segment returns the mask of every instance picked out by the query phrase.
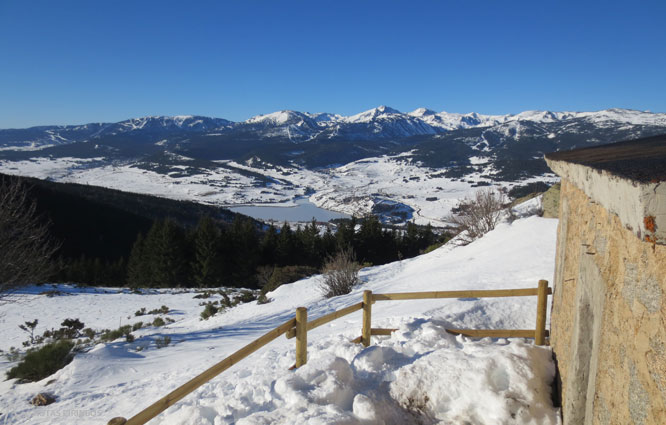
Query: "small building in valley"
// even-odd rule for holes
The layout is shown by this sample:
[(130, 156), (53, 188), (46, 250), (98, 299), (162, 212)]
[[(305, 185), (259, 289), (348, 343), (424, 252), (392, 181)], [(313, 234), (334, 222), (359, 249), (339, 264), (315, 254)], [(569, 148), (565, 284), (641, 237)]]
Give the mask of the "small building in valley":
[(562, 178), (555, 277), (550, 329), (551, 343), (559, 369), (559, 388), (562, 404), (564, 424), (613, 424), (666, 425), (666, 135), (632, 141), (548, 154), (546, 160), (551, 169)]

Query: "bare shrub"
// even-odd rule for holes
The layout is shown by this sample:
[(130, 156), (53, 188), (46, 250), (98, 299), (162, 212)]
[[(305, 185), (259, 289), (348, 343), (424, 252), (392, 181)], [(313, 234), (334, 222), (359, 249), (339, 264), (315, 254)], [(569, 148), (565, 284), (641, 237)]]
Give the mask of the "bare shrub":
[(352, 248), (339, 250), (334, 256), (327, 259), (322, 269), (323, 280), (320, 284), (320, 288), (323, 294), (328, 298), (350, 293), (353, 287), (359, 282), (358, 273), (361, 267), (355, 260), (355, 255)]
[(36, 327), (38, 323), (38, 319), (35, 319), (33, 322), (27, 321), (23, 324), (19, 325), (19, 328), (25, 332), (30, 336), (30, 340), (29, 340), (27, 345), (25, 341), (23, 344), (25, 346), (30, 345), (35, 343), (35, 337), (34, 332)]
[(167, 347), (171, 342), (171, 337), (166, 335), (165, 336), (156, 338), (154, 342), (155, 342), (156, 347), (159, 349)]
[(458, 243), (462, 245), (466, 245), (479, 238), (490, 231), (493, 230), (502, 217), (503, 211), (506, 207), (506, 198), (503, 193), (491, 188), (486, 188), (476, 191), (472, 198), (465, 198), (459, 202), (450, 215), (444, 219), (453, 225), (458, 233)]
[[(261, 290), (261, 294), (265, 294), (274, 290), (284, 284), (294, 282), (317, 273), (317, 269), (309, 266), (286, 266), (282, 267), (273, 267), (270, 269), (271, 273), (265, 281)], [(259, 279), (264, 279), (263, 277)]]
[(148, 312), (147, 314), (155, 315), (160, 314), (168, 314), (169, 310), (168, 306), (164, 305), (163, 305), (158, 309), (154, 309)]
[(269, 283), (270, 279), (274, 272), (275, 266), (264, 265), (257, 268), (257, 274), (256, 276), (258, 284), (262, 287), (266, 286)]
[(0, 298), (9, 291), (26, 284), (43, 282), (54, 270), (54, 265), (50, 258), (58, 248), (57, 244), (53, 243), (49, 235), (48, 226), (36, 213), (36, 204), (29, 199), (28, 192), (19, 179), (10, 177), (0, 178)]

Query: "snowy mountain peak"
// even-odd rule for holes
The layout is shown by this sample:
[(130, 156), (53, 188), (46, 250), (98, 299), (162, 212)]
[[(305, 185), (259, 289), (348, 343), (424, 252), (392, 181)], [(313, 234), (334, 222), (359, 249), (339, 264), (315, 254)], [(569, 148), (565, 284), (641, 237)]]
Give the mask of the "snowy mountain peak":
[(287, 110), (282, 110), (276, 112), (260, 115), (255, 116), (244, 122), (252, 124), (259, 123), (270, 123), (280, 125), (291, 123), (295, 121), (302, 121), (304, 117), (304, 114), (295, 111)]
[(312, 114), (308, 114), (308, 116), (315, 120), (317, 122), (336, 122), (342, 120), (343, 118), (341, 115), (328, 113), (316, 113)]
[(177, 116), (149, 116), (137, 118), (133, 118), (113, 124), (109, 127), (110, 132), (122, 132), (140, 130), (149, 130), (153, 131), (163, 130), (184, 129), (198, 131), (210, 130), (231, 123), (223, 119), (189, 115), (179, 115)]
[(401, 112), (393, 108), (383, 105), (382, 105), (374, 109), (380, 113), (391, 114), (401, 114)]
[(409, 113), (408, 114), (408, 115), (416, 117), (432, 116), (436, 114), (436, 112), (432, 110), (425, 108), (421, 107)]
[(409, 117), (403, 114), (399, 111), (395, 109), (383, 105), (378, 107), (377, 107), (352, 116), (348, 117), (346, 121), (351, 123), (362, 122), (367, 122), (378, 119), (394, 116), (402, 116)]
[(508, 120), (513, 121), (522, 121), (544, 122), (548, 122), (561, 121), (559, 120), (570, 118), (571, 114), (564, 112), (538, 111), (540, 110), (532, 110), (528, 111), (524, 111), (515, 115), (510, 116)]

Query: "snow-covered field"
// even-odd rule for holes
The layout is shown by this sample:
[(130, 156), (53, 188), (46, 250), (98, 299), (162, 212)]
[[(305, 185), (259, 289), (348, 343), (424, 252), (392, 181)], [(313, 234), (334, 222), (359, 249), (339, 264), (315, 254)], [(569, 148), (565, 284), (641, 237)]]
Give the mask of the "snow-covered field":
[[(72, 158), (36, 158), (20, 161), (0, 161), (0, 172), (63, 182), (84, 184), (221, 206), (258, 205), (295, 206), (294, 200), (309, 193), (309, 200), (319, 208), (360, 217), (373, 212), (373, 205), (388, 200), (413, 209), (412, 219), (418, 224), (445, 225), (444, 218), (460, 199), (473, 194), (479, 188), (474, 186), (480, 182), (490, 182), (484, 175), (490, 171), (489, 166), (462, 179), (453, 179), (445, 176), (442, 171), (412, 164), (402, 156), (384, 156), (356, 161), (335, 168), (315, 170), (298, 167), (268, 166), (252, 161), (243, 164), (231, 161), (219, 161), (219, 168), (203, 168), (185, 165), (173, 165), (170, 172), (157, 172), (127, 164), (111, 163), (103, 158), (86, 159)], [(558, 178), (546, 176), (521, 181), (520, 185), (535, 181), (555, 182)], [(511, 187), (518, 182), (493, 182), (496, 186)], [(272, 182), (266, 185), (256, 177), (260, 175)], [(241, 171), (252, 173), (242, 175)], [(186, 163), (187, 158), (180, 157)]]
[[(550, 393), (554, 370), (549, 347), (535, 347), (530, 340), (477, 339), (448, 335), (443, 328), (535, 328), (536, 297), (494, 299), (466, 299), (378, 302), (373, 307), (373, 327), (399, 328), (392, 336), (374, 337), (368, 349), (349, 342), (361, 332), (361, 311), (308, 332), (308, 364), (295, 371), (288, 370), (294, 362), (295, 341), (281, 337), (242, 361), (167, 410), (151, 423), (167, 424), (432, 424), (558, 424), (560, 412), (552, 406)], [(18, 384), (13, 380), (0, 382), (0, 423), (37, 424), (104, 423), (115, 415), (128, 418), (215, 363), (293, 316), (296, 307), (307, 306), (310, 319), (361, 301), (362, 290), (371, 289), (374, 293), (414, 291), (535, 287), (539, 278), (552, 281), (557, 220), (529, 217), (505, 224), (465, 248), (450, 244), (420, 257), (361, 270), (362, 284), (349, 295), (324, 300), (318, 289), (320, 277), (314, 277), (281, 287), (268, 295), (272, 302), (260, 306), (254, 301), (231, 308), (206, 321), (199, 320), (200, 302), (217, 299), (193, 299), (195, 293), (169, 290), (138, 294), (116, 289), (80, 289), (59, 286), (64, 295), (54, 296), (38, 295), (51, 287), (30, 288), (0, 308), (1, 349), (6, 350), (27, 338), (17, 325), (38, 318), (37, 334), (67, 318), (78, 318), (93, 329), (112, 328), (140, 321), (151, 321), (154, 316), (134, 317), (134, 312), (145, 306), (149, 310), (166, 305), (172, 310), (166, 315), (176, 321), (163, 327), (146, 327), (134, 333), (137, 339), (130, 344), (123, 339), (97, 345), (75, 357), (74, 361), (52, 376), (36, 383)], [(57, 402), (47, 407), (33, 407), (28, 400), (37, 393), (45, 391), (57, 396)], [(167, 335), (173, 340), (167, 348), (156, 349), (155, 338)], [(15, 364), (3, 359), (0, 368), (2, 374)]]

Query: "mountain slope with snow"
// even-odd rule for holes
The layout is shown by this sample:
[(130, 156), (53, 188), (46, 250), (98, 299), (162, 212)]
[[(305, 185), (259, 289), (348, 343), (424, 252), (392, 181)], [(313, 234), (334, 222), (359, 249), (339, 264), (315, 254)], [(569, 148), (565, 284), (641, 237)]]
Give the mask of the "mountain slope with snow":
[(546, 153), (666, 133), (666, 114), (619, 109), (590, 112), (527, 111), (511, 115), (458, 114), (432, 111), (422, 108), (406, 114), (385, 105), (351, 116), (284, 111), (257, 116), (241, 122), (195, 116), (147, 117), (110, 124), (34, 128), (21, 130), (0, 130), (0, 172), (10, 174), (104, 186), (129, 191), (227, 206), (277, 204), (291, 207), (296, 198), (306, 196), (317, 206), (348, 214), (378, 214), (385, 221), (399, 224), (413, 219), (422, 224), (439, 225), (455, 203), (481, 185), (511, 186), (537, 181), (552, 181), (554, 177), (543, 158)]
[(38, 150), (71, 143), (93, 141), (107, 136), (130, 135), (134, 137), (162, 135), (173, 133), (199, 133), (223, 130), (233, 123), (224, 119), (195, 116), (149, 116), (151, 117), (134, 118), (115, 123), (93, 123), (81, 125), (65, 126), (46, 126), (23, 129), (10, 129), (0, 130), (0, 151), (25, 150)]
[[(536, 297), (517, 298), (428, 300), (375, 303), (372, 327), (399, 328), (391, 337), (373, 337), (372, 345), (367, 348), (348, 342), (361, 333), (361, 311), (308, 332), (309, 363), (296, 371), (287, 370), (294, 363), (294, 340), (279, 338), (211, 381), (153, 420), (162, 424), (231, 424), (402, 423), (559, 424), (559, 415), (550, 398), (550, 385), (555, 375), (549, 347), (535, 347), (529, 341), (497, 339), (476, 340), (448, 335), (443, 328), (534, 328), (536, 312)], [(449, 244), (426, 255), (361, 271), (362, 284), (348, 295), (325, 300), (318, 288), (320, 277), (312, 277), (277, 289), (268, 295), (272, 302), (261, 305), (253, 302), (233, 307), (204, 322), (197, 317), (202, 308), (192, 292), (162, 289), (139, 294), (113, 289), (81, 289), (60, 286), (61, 296), (39, 295), (50, 287), (32, 288), (15, 296), (14, 302), (0, 306), (1, 324), (5, 338), (0, 343), (3, 351), (27, 338), (18, 327), (19, 323), (39, 318), (38, 333), (72, 316), (97, 329), (150, 320), (155, 316), (135, 317), (134, 312), (144, 306), (150, 309), (168, 305), (174, 323), (158, 328), (149, 326), (135, 332), (136, 341), (128, 343), (123, 339), (93, 346), (56, 374), (37, 383), (19, 384), (13, 380), (0, 382), (3, 418), (17, 424), (69, 424), (75, 411), (78, 424), (102, 423), (114, 416), (131, 416), (224, 357), (293, 316), (296, 307), (305, 306), (311, 319), (360, 301), (362, 291), (388, 292), (535, 287), (539, 278), (552, 281), (557, 220), (530, 217), (503, 224), (479, 240), (463, 248)], [(27, 402), (38, 390), (54, 393), (58, 402), (48, 407), (33, 407)], [(167, 348), (156, 349), (155, 338), (168, 335), (173, 341)], [(14, 364), (3, 361), (0, 368), (4, 372)], [(218, 294), (204, 301), (219, 299)]]
[(547, 124), (558, 123), (565, 126), (576, 121), (597, 125), (620, 124), (634, 126), (666, 127), (666, 114), (662, 114), (617, 108), (592, 112), (571, 112), (527, 111), (516, 114), (498, 115), (486, 115), (475, 113), (461, 113), (435, 112), (422, 107), (406, 114), (387, 106), (381, 106), (351, 116), (343, 116), (327, 113), (306, 113), (294, 111), (281, 111), (252, 117), (243, 122), (234, 122), (223, 119), (198, 116), (156, 116), (130, 119), (116, 123), (99, 123), (74, 126), (47, 126), (24, 129), (12, 129), (0, 130), (0, 150), (25, 149), (28, 143), (35, 147), (94, 140), (105, 136), (123, 134), (129, 135), (166, 134), (170, 132), (229, 134), (252, 132), (255, 138), (268, 138), (280, 136), (290, 138), (293, 131), (297, 142), (319, 139), (373, 140), (403, 138), (444, 133), (448, 131), (484, 127), (492, 127), (512, 122), (530, 122), (536, 124)]

